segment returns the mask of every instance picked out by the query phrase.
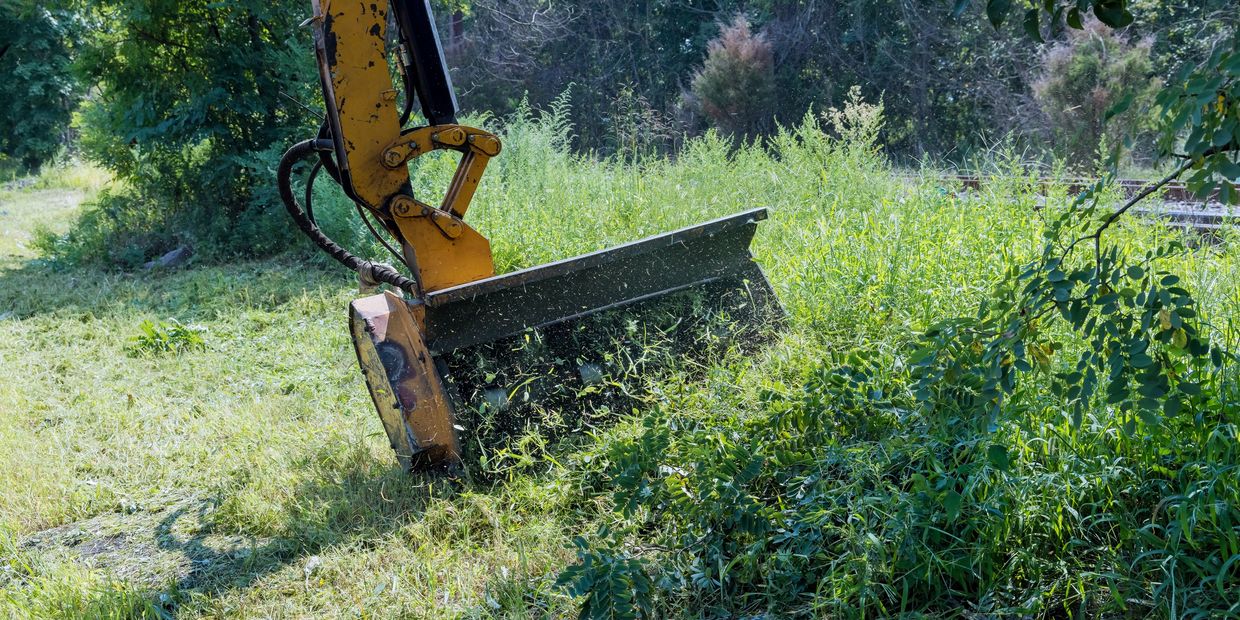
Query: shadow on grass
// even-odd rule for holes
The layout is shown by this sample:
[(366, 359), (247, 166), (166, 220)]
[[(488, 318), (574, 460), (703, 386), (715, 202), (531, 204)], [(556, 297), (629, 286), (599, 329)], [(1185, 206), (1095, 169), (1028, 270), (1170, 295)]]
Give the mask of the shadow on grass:
[(396, 466), (386, 469), (361, 464), (354, 468), (340, 470), (330, 483), (305, 483), (292, 494), (283, 511), (288, 517), (276, 529), (281, 533), (268, 537), (254, 538), (226, 533), (213, 517), (219, 498), (201, 499), (170, 512), (155, 529), (154, 534), (160, 551), (180, 554), (184, 568), (160, 598), (169, 613), (176, 614), (176, 605), (197, 594), (211, 598), (230, 591), (246, 589), (265, 577), (300, 563), (308, 582), (315, 568), (314, 556), (333, 547), (377, 540), (422, 517), (431, 498), (446, 490), (451, 493), (452, 483), (442, 479), (411, 476)]

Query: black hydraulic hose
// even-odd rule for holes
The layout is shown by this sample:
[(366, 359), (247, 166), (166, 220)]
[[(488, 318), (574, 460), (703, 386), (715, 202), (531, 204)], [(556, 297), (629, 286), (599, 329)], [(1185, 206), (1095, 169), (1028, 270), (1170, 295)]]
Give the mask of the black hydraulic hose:
[(403, 276), (390, 267), (364, 260), (352, 254), (326, 236), (304, 210), (294, 195), (291, 183), (292, 168), (298, 162), (320, 151), (334, 148), (330, 140), (305, 140), (292, 146), (282, 157), (277, 172), (277, 182), (280, 195), (290, 215), (301, 231), (330, 256), (351, 270), (375, 281), (389, 284), (415, 296), (419, 295), (416, 281)]
[[(318, 225), (314, 213), (312, 192), (314, 183), (320, 170), (326, 170), (338, 186), (343, 183), (333, 157), (332, 149), (318, 149), (319, 160), (312, 169), (306, 181), (304, 210), (313, 224)], [(412, 271), (411, 267), (408, 262), (376, 229), (367, 216), (364, 208), (359, 204), (355, 203), (359, 215), (376, 240), (400, 263)], [(332, 143), (328, 126), (325, 121), (319, 130), (318, 143)]]
[[(341, 175), (335, 162), (332, 157), (333, 149), (319, 149), (320, 162), (333, 180), (338, 184), (342, 183)], [(331, 143), (332, 139), (330, 128), (326, 120), (324, 120), (321, 125), (317, 138), (320, 140), (324, 140)]]
[(414, 99), (416, 96), (415, 88), (412, 78), (409, 74), (410, 68), (403, 70), (403, 83), (405, 94), (405, 99), (403, 108), (398, 125), (402, 128), (406, 126), (412, 114)]
[(304, 202), (303, 209), (311, 223), (317, 226), (317, 221), (314, 214), (313, 205), (313, 188), (318, 174), (323, 167), (322, 161), (317, 161), (312, 168), (305, 182)]

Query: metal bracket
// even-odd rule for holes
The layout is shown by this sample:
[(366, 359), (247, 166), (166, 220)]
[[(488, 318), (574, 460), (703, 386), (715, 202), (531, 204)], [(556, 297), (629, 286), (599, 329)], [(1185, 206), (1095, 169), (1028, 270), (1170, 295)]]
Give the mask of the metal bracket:
[(395, 170), (417, 157), (435, 150), (454, 150), (462, 153), (462, 157), (439, 209), (459, 218), (464, 216), (490, 158), (495, 157), (501, 150), (500, 140), (494, 134), (478, 129), (461, 125), (447, 124), (419, 128), (405, 132), (383, 150), (381, 161), (384, 167)]
[(434, 208), (405, 195), (394, 196), (391, 202), (392, 213), (398, 218), (407, 218), (428, 217), (442, 233), (446, 237), (450, 239), (456, 239), (464, 232), (465, 224), (462, 220), (440, 209)]

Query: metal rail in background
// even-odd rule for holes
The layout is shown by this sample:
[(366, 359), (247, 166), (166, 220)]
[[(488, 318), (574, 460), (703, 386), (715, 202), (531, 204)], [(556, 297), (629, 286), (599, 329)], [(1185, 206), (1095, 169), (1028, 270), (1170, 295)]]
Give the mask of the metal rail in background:
[[(1205, 199), (1199, 198), (1181, 181), (1172, 181), (1159, 190), (1159, 194), (1169, 201), (1192, 203), (1218, 202), (1218, 191), (1213, 192)], [(1093, 186), (1097, 180), (1079, 177), (1062, 178), (1040, 177), (1036, 181), (1040, 188), (1053, 185), (1066, 187), (1069, 193), (1080, 193)], [(1138, 179), (1119, 179), (1114, 183), (1128, 196), (1133, 196), (1151, 185), (1153, 181)], [(971, 189), (980, 189), (986, 178), (975, 175), (938, 175), (943, 180), (956, 182)]]
[[(1172, 226), (1204, 232), (1210, 232), (1234, 225), (1240, 225), (1240, 207), (1220, 204), (1217, 190), (1205, 198), (1198, 197), (1181, 181), (1173, 181), (1149, 197), (1149, 204), (1139, 204), (1132, 210), (1144, 216), (1164, 219)], [(1041, 189), (1053, 186), (1065, 187), (1070, 194), (1081, 193), (1095, 184), (1095, 179), (1041, 177), (1033, 181)], [(980, 191), (987, 179), (976, 175), (948, 175), (936, 176), (945, 182), (956, 183), (968, 189)], [(1152, 181), (1137, 179), (1118, 179), (1115, 183), (1125, 197), (1132, 197), (1151, 185)], [(915, 178), (914, 174), (905, 178)]]

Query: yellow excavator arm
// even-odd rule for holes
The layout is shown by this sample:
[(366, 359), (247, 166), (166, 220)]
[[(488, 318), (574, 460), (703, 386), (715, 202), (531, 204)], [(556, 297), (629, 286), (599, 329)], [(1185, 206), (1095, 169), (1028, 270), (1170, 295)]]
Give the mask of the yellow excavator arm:
[[(427, 0), (398, 0), (378, 3), (314, 0), (314, 39), (327, 112), (326, 120), (342, 187), (351, 198), (369, 210), (400, 243), (405, 264), (409, 266), (420, 291), (428, 292), (494, 275), (489, 242), (462, 220), (490, 158), (500, 154), (500, 140), (491, 133), (457, 124), (454, 98)], [(441, 203), (433, 207), (411, 195), (408, 164), (417, 157), (436, 150), (459, 151), (463, 157)], [(388, 10), (395, 11), (395, 22), (411, 31), (398, 37), (397, 68), (414, 90), (405, 94), (408, 103), (416, 96), (437, 106), (429, 109), (432, 125), (403, 131), (397, 91), (393, 88), (387, 49)]]
[[(407, 468), (459, 463), (462, 453), (458, 413), (474, 409), (480, 398), (502, 408), (507, 402), (505, 386), (473, 385), (451, 378), (451, 360), (500, 349), (494, 343), (598, 313), (696, 287), (707, 287), (715, 297), (723, 290), (741, 291), (751, 306), (778, 307), (768, 283), (747, 250), (757, 223), (767, 213), (759, 209), (587, 255), (496, 277), (489, 242), (463, 220), (490, 159), (500, 154), (501, 142), (492, 132), (458, 124), (456, 100), (428, 0), (313, 0), (312, 26), (326, 113), (317, 137), (292, 146), (282, 159), (276, 175), (281, 197), (298, 227), (329, 255), (356, 272), (364, 283), (387, 283), (397, 290), (355, 300), (350, 307), (351, 332), (366, 382), (397, 458)], [(319, 229), (312, 212), (312, 186), (320, 171), (325, 171), (356, 204), (360, 215), (408, 272), (360, 258), (333, 242)], [(409, 162), (432, 151), (456, 151), (461, 159), (444, 196), (435, 204), (412, 195)], [(307, 178), (303, 205), (293, 193), (293, 171), (302, 162), (316, 160)], [(428, 125), (407, 129), (416, 100)], [(585, 362), (577, 381), (591, 380), (598, 372)], [(395, 63), (404, 95), (393, 84), (390, 57)], [(396, 24), (395, 36), (389, 36), (388, 23)], [(388, 244), (379, 229), (396, 243)]]

